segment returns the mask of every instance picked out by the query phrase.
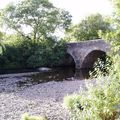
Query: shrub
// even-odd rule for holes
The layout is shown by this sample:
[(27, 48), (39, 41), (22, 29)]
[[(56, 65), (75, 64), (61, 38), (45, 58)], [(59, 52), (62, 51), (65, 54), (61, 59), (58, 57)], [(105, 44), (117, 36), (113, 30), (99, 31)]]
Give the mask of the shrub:
[(80, 105), (80, 101), (79, 103), (81, 97), (78, 95), (70, 95), (72, 96), (68, 96), (64, 97), (64, 101), (63, 105), (70, 110), (72, 110), (76, 108), (76, 107), (82, 110), (82, 106)]
[(38, 47), (30, 57), (29, 55), (29, 58), (27, 60), (27, 66), (30, 67), (34, 68), (36, 67), (45, 66), (54, 67), (52, 66), (57, 66), (61, 65), (62, 61), (64, 60), (65, 54), (65, 43), (61, 41), (57, 42), (54, 41), (53, 43), (43, 43), (38, 46)]
[[(119, 56), (115, 56), (113, 60), (113, 64), (109, 70), (109, 72), (108, 76), (105, 76), (101, 73), (103, 72), (98, 72), (95, 85), (93, 84), (87, 85), (87, 91), (82, 92), (76, 97), (69, 96), (67, 102), (66, 101), (66, 97), (64, 98), (64, 102), (67, 103), (66, 106), (71, 112), (71, 113), (73, 120), (119, 120), (120, 116), (120, 109), (119, 111), (120, 105), (120, 63)], [(83, 109), (82, 110), (75, 104), (77, 104), (81, 105)], [(74, 109), (69, 109), (69, 108), (73, 108)], [(76, 98), (80, 98), (79, 100)], [(116, 62), (117, 59), (117, 64)]]
[(53, 66), (57, 66), (61, 65), (62, 61), (64, 60), (65, 52), (65, 44), (63, 40), (61, 41), (57, 41), (53, 38), (48, 38), (46, 41), (34, 43), (31, 41), (22, 37), (17, 36), (19, 37), (18, 38), (14, 38), (14, 43), (9, 42), (5, 44), (6, 49), (5, 50), (2, 55), (1, 53), (0, 56), (0, 68), (3, 69), (10, 69), (27, 68), (34, 68), (44, 66), (48, 66), (52, 67)]

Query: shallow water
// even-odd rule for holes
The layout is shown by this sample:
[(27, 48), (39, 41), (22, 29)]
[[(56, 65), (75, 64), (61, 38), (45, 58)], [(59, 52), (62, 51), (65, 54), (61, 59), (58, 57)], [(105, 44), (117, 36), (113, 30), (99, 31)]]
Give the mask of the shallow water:
[(75, 79), (79, 80), (88, 79), (89, 77), (89, 71), (88, 69), (78, 70), (73, 69), (75, 68), (69, 67), (64, 67), (59, 68), (54, 68), (48, 71), (42, 71), (37, 74), (35, 74), (27, 77), (29, 78), (24, 81), (20, 81), (18, 82), (18, 86), (23, 86), (25, 84), (31, 83), (32, 85), (37, 84), (43, 83), (51, 81), (61, 81), (68, 80), (66, 81), (73, 80), (77, 80)]
[[(15, 79), (17, 79), (17, 82), (16, 83), (18, 87), (26, 86), (37, 85), (35, 84), (45, 83), (51, 81), (66, 81), (77, 80), (75, 79), (79, 80), (88, 79), (89, 77), (89, 70), (87, 69), (75, 70), (75, 68), (73, 67), (60, 67), (58, 68), (52, 68), (49, 70), (40, 70), (39, 73), (31, 75), (20, 76), (16, 76)], [(29, 71), (25, 70), (27, 71), (21, 70), (18, 70), (14, 71), (7, 71), (7, 73), (13, 73), (17, 72), (15, 73), (34, 72), (38, 72), (38, 70), (27, 70)]]

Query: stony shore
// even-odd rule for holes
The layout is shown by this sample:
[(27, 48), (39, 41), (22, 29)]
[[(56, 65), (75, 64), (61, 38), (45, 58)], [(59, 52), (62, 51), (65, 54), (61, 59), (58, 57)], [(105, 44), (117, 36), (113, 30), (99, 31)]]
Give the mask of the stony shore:
[[(31, 85), (31, 83), (21, 86), (17, 83), (24, 82), (25, 79), (29, 79), (28, 78), (24, 76), (34, 74), (36, 73), (19, 73), (21, 74), (16, 74), (0, 75), (0, 120), (20, 120), (22, 114), (24, 113), (28, 113), (31, 115), (39, 115), (46, 116), (50, 119), (48, 120), (70, 120), (69, 116), (69, 112), (64, 108), (62, 103), (63, 101), (63, 97), (69, 94), (75, 93), (80, 91), (80, 88), (85, 88), (85, 80), (73, 80), (57, 82), (53, 81), (45, 83), (43, 83), (35, 85)], [(89, 82), (91, 82), (90, 79)]]

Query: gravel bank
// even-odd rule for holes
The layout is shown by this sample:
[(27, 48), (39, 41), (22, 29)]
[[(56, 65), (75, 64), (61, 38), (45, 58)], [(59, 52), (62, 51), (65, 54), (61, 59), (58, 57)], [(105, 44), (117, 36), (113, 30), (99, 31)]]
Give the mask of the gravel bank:
[[(18, 86), (18, 82), (24, 81), (25, 79), (29, 79), (24, 76), (27, 74), (10, 74), (12, 75), (8, 75), (0, 76), (0, 120), (20, 120), (22, 114), (27, 112), (28, 113), (31, 115), (39, 115), (46, 116), (50, 119), (48, 120), (70, 120), (68, 111), (62, 106), (63, 97), (69, 94), (75, 93), (79, 91), (80, 89), (85, 87), (85, 82), (84, 80), (80, 80), (57, 82), (53, 81), (36, 85), (31, 85), (30, 83), (21, 87)], [(30, 72), (29, 75), (31, 74)]]

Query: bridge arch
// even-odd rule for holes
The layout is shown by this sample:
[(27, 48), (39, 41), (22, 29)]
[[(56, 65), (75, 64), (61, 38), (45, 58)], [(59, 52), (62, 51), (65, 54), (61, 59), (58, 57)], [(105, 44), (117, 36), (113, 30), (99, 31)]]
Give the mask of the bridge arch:
[(87, 68), (91, 68), (96, 60), (99, 58), (105, 59), (106, 54), (110, 51), (110, 45), (103, 40), (101, 39), (97, 40), (92, 40), (81, 42), (73, 43), (69, 43), (65, 44), (67, 45), (66, 49), (67, 47), (67, 53), (71, 55), (75, 62), (75, 67), (76, 69)]
[(92, 50), (91, 52), (87, 53), (87, 54), (83, 59), (81, 66), (81, 68), (92, 68), (94, 64), (98, 59), (99, 58), (104, 61), (105, 61), (106, 57), (106, 52), (101, 50)]
[(70, 55), (72, 54), (67, 53), (66, 56), (66, 65), (69, 66), (75, 67), (76, 63), (75, 62), (74, 56)]

